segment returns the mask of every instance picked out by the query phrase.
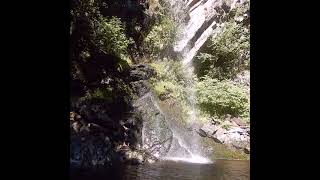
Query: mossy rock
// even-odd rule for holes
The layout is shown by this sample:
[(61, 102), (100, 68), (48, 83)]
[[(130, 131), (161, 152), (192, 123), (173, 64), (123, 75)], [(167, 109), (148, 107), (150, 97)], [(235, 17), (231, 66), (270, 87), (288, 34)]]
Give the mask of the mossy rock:
[(219, 159), (238, 160), (248, 160), (250, 159), (250, 155), (247, 154), (242, 151), (243, 150), (232, 149), (223, 144), (218, 143), (213, 140), (214, 139), (208, 138), (202, 138), (202, 143), (204, 144), (205, 148), (211, 148), (213, 149), (213, 153), (209, 155), (213, 159)]

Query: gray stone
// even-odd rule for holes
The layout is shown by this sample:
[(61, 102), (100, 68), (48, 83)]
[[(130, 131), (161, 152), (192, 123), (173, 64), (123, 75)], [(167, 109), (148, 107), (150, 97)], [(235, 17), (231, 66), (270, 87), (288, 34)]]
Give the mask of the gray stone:
[(130, 71), (130, 80), (133, 81), (146, 80), (153, 76), (155, 73), (154, 69), (149, 65), (145, 64), (141, 64), (139, 65), (134, 65)]
[(134, 93), (139, 97), (141, 97), (150, 91), (151, 88), (150, 87), (149, 83), (145, 80), (138, 80), (140, 81), (135, 81), (130, 83), (130, 84), (132, 88)]
[(170, 148), (172, 143), (173, 133), (169, 127), (164, 115), (161, 112), (155, 102), (154, 97), (151, 93), (149, 93), (135, 102), (134, 105), (137, 113), (141, 115), (141, 120), (143, 124), (142, 132), (143, 136), (142, 142), (143, 146), (143, 150), (152, 155), (157, 157), (166, 155)]
[(219, 128), (213, 136), (212, 136), (217, 142), (224, 143), (226, 139), (226, 134), (225, 136), (226, 130), (222, 128)]
[(162, 101), (163, 101), (170, 98), (170, 93), (168, 92), (164, 93), (163, 93), (159, 95), (159, 99)]
[(200, 129), (196, 132), (202, 137), (207, 137), (207, 134), (204, 130)]
[(231, 118), (231, 121), (235, 122), (238, 126), (245, 126), (246, 124), (239, 118)]
[(207, 123), (205, 124), (201, 127), (202, 132), (203, 131), (207, 133), (205, 134), (209, 137), (210, 137), (214, 134), (217, 129), (216, 126), (209, 123)]
[(72, 126), (72, 127), (75, 132), (79, 132), (82, 125), (80, 124), (82, 123), (77, 122), (73, 122), (71, 126)]

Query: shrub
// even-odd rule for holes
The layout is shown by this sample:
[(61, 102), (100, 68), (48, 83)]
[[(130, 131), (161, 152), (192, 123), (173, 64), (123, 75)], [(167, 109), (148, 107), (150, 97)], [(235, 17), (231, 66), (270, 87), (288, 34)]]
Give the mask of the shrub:
[(170, 48), (171, 44), (173, 44), (175, 35), (175, 24), (172, 19), (166, 16), (162, 16), (160, 19), (159, 23), (155, 24), (144, 40), (144, 48), (147, 53), (152, 57), (156, 57), (162, 53), (166, 49)]
[(221, 117), (226, 114), (231, 114), (229, 115), (245, 118), (249, 118), (249, 98), (245, 92), (245, 90), (240, 87), (234, 85), (230, 82), (226, 81), (220, 81), (216, 79), (213, 79), (206, 75), (201, 81), (197, 83), (197, 93), (198, 97), (197, 101), (201, 110), (206, 112), (213, 116)]
[(164, 61), (158, 61), (151, 64), (151, 65), (155, 70), (156, 74), (156, 78), (155, 79), (151, 79), (151, 84), (152, 82), (155, 91), (158, 95), (168, 93), (166, 94), (170, 94), (170, 96), (182, 101), (186, 98), (185, 85), (185, 81), (183, 75), (183, 71), (180, 63), (176, 61), (170, 60), (165, 59)]
[(174, 92), (174, 91), (176, 88), (174, 84), (172, 82), (168, 81), (160, 81), (156, 83), (155, 82), (154, 89), (158, 95), (164, 94), (167, 93)]
[(238, 73), (245, 69), (249, 68), (250, 57), (249, 56), (250, 52), (249, 39), (249, 30), (246, 28), (235, 22), (227, 22), (224, 27), (221, 33), (215, 37), (213, 36), (209, 39), (196, 57), (196, 67), (197, 73), (199, 77), (206, 75), (222, 80), (225, 79), (229, 79), (233, 77)]
[(109, 19), (100, 17), (98, 21), (96, 21), (97, 26), (96, 29), (97, 36), (96, 37), (96, 42), (98, 46), (108, 54), (112, 54), (122, 59), (126, 59), (127, 55), (127, 49), (129, 44), (133, 42), (133, 40), (128, 38), (125, 34), (125, 30), (124, 26), (120, 20), (119, 18), (113, 17)]
[(87, 100), (92, 101), (90, 100), (97, 101), (107, 103), (112, 103), (113, 101), (113, 88), (109, 87), (101, 87), (90, 91), (87, 91), (85, 96), (81, 97), (80, 99), (84, 101)]
[(111, 102), (112, 100), (112, 88), (96, 88), (98, 89), (94, 90), (92, 94), (90, 94), (90, 97), (94, 99), (100, 99), (108, 101), (106, 102)]
[(180, 62), (175, 61), (165, 58), (164, 57), (163, 61), (156, 61), (150, 64), (155, 70), (156, 74), (158, 79), (163, 80), (167, 80), (172, 81), (179, 82), (183, 85), (182, 81), (184, 81), (183, 70), (182, 66), (181, 66)]

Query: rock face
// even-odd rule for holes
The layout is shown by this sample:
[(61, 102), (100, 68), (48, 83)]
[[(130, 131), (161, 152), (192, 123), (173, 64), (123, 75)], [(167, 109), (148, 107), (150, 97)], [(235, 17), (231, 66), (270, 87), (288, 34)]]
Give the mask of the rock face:
[(130, 77), (131, 81), (147, 80), (148, 79), (154, 75), (155, 75), (155, 71), (154, 70), (151, 66), (145, 64), (141, 64), (139, 65), (134, 65), (131, 70), (129, 74), (130, 74)]
[(169, 150), (172, 144), (173, 134), (169, 127), (164, 115), (161, 111), (157, 105), (151, 92), (143, 97), (136, 101), (135, 105), (136, 111), (140, 113), (141, 118), (143, 122), (142, 137), (143, 150), (156, 157), (164, 156)]
[(140, 146), (141, 146), (140, 150), (143, 152), (147, 162), (157, 160), (158, 157), (163, 156), (169, 151), (172, 142), (173, 134), (169, 127), (167, 123), (164, 115), (161, 111), (156, 102), (154, 98), (155, 97), (150, 90), (150, 86), (147, 80), (154, 75), (155, 75), (155, 71), (150, 66), (146, 65), (135, 65), (130, 73), (130, 78), (132, 82), (130, 83), (133, 90), (138, 97), (133, 104), (134, 110), (133, 110), (136, 115), (135, 119), (139, 119), (139, 122), (143, 122), (141, 129), (141, 133)]
[(130, 83), (130, 84), (132, 88), (134, 93), (139, 97), (141, 97), (150, 91), (150, 87), (149, 83), (145, 80), (138, 80), (140, 81), (135, 81)]
[(90, 124), (85, 124), (78, 121), (70, 121), (70, 130), (71, 134), (70, 141), (71, 142), (70, 147), (70, 158), (71, 166), (77, 167), (88, 168), (107, 165), (115, 157), (116, 153), (112, 149), (112, 145), (109, 137), (108, 137), (101, 126), (95, 125), (95, 128), (91, 128)]
[[(213, 122), (209, 122), (203, 125), (200, 129), (200, 130), (205, 132), (207, 136), (207, 137), (211, 138), (216, 142), (223, 144), (224, 144), (230, 148), (234, 148), (243, 150), (246, 154), (250, 154), (250, 129), (248, 126), (244, 126), (244, 123), (238, 118), (231, 118), (230, 120), (226, 119), (223, 123), (219, 124)], [(235, 121), (239, 122), (237, 123), (233, 122)]]
[[(174, 52), (187, 52), (184, 56), (185, 62), (190, 62), (207, 39), (211, 35), (215, 35), (220, 32), (221, 28), (224, 26), (224, 22), (231, 18), (235, 19), (238, 23), (244, 21), (243, 23), (248, 24), (249, 18), (249, 13), (241, 14), (240, 16), (234, 11), (237, 7), (242, 6), (249, 3), (249, 0), (190, 0), (186, 1), (170, 1), (172, 5), (173, 10), (172, 11), (176, 13), (175, 16), (181, 19), (187, 19), (184, 26), (183, 32), (180, 37), (174, 48)], [(187, 8), (187, 18), (182, 18), (180, 9), (184, 9)]]
[(138, 151), (136, 144), (141, 137), (141, 131), (139, 131), (141, 124), (135, 120), (129, 119), (126, 121), (115, 122), (107, 127), (103, 126), (93, 123), (89, 123), (82, 119), (71, 120), (72, 116), (70, 118), (70, 159), (71, 167), (89, 168), (93, 168), (107, 166), (120, 162), (125, 163), (141, 163), (148, 160), (143, 152)]
[[(153, 162), (158, 159), (152, 155), (153, 151), (145, 151), (141, 148), (142, 140), (142, 121), (149, 121), (148, 113), (152, 112), (156, 113), (152, 108), (156, 109), (156, 107), (152, 107), (148, 100), (142, 107), (142, 111), (130, 110), (127, 114), (120, 117), (115, 117), (109, 116), (109, 105), (103, 102), (87, 101), (78, 100), (77, 102), (73, 102), (72, 105), (70, 115), (70, 163), (71, 167), (87, 168), (94, 168), (112, 165), (116, 163), (129, 163), (136, 164), (146, 162)], [(147, 79), (151, 77), (154, 73), (153, 69), (147, 65), (136, 65), (132, 67), (127, 80), (130, 84), (131, 88), (137, 97), (141, 97), (150, 91), (150, 88)], [(158, 143), (161, 145), (149, 144), (153, 149), (157, 149), (157, 152), (164, 153), (165, 150), (159, 146), (164, 145), (159, 143), (163, 138), (167, 138), (167, 133), (170, 138), (170, 133), (166, 132), (164, 136), (159, 136), (159, 141), (155, 141), (155, 137), (150, 134), (150, 141)], [(149, 130), (155, 128), (155, 124), (151, 124), (146, 127), (150, 127)], [(162, 117), (152, 114), (153, 117)], [(142, 112), (142, 116), (138, 115)]]
[(154, 70), (151, 66), (144, 64), (139, 64), (141, 65), (136, 65), (132, 67), (132, 69), (129, 74), (130, 74), (130, 85), (134, 93), (139, 97), (141, 97), (150, 91), (150, 86), (148, 82), (147, 81), (149, 78), (155, 75), (155, 71)]

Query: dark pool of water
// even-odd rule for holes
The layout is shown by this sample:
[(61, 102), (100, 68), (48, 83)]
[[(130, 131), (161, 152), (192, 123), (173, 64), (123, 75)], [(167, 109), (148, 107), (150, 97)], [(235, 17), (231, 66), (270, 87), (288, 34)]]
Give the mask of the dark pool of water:
[(151, 165), (127, 166), (121, 166), (110, 169), (97, 172), (93, 173), (83, 172), (72, 173), (71, 178), (73, 180), (246, 180), (250, 179), (250, 165), (249, 161), (218, 160), (212, 164), (197, 164), (177, 162), (173, 162), (165, 161), (157, 163)]

